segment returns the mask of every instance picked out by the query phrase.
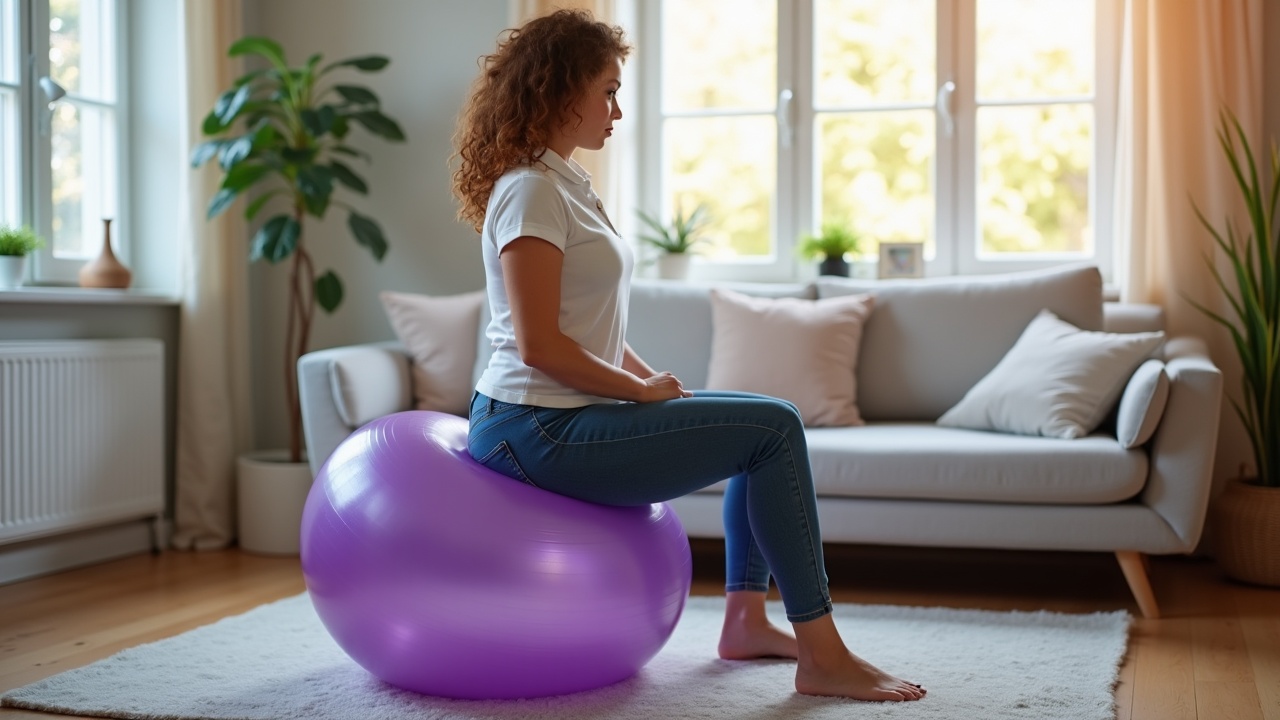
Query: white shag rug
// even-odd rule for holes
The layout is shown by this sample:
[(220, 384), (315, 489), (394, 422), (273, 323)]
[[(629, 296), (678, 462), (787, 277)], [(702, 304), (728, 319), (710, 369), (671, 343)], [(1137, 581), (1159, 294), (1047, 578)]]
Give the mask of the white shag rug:
[[(698, 718), (734, 720), (857, 718), (864, 719), (908, 718), (924, 720), (1111, 720), (1114, 716), (1113, 693), (1126, 645), (1130, 616), (1122, 611), (1081, 615), (837, 604), (834, 617), (853, 651), (889, 672), (924, 685), (930, 694), (916, 702), (872, 703), (798, 695), (794, 690), (794, 662), (780, 660), (723, 661), (715, 654), (724, 598), (691, 597), (673, 637), (659, 655), (633, 678), (605, 688), (571, 695), (520, 701), (462, 701), (435, 698), (398, 690), (377, 680), (347, 658), (325, 631), (304, 593), (161, 641), (126, 650), (103, 660), (8, 692), (0, 701), (2, 706), (115, 718), (313, 720), (527, 720)], [(781, 623), (786, 619), (776, 602), (768, 610)]]

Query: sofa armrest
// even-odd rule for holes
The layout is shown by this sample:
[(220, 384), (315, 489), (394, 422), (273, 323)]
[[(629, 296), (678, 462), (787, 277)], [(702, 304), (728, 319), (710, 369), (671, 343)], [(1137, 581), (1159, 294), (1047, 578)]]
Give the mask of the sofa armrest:
[(1197, 338), (1177, 337), (1167, 341), (1164, 352), (1167, 372), (1170, 379), (1170, 392), (1166, 409), (1151, 443), (1150, 471), (1148, 481), (1140, 497), (1141, 502), (1155, 510), (1171, 527), (1183, 543), (1184, 552), (1192, 552), (1198, 543), (1203, 529), (1212, 483), (1222, 397), (1222, 374), (1209, 357), (1205, 343)]
[(305, 442), (313, 477), (332, 452), (354, 429), (379, 416), (409, 409), (412, 403), (410, 360), (402, 346), (394, 341), (340, 347), (310, 352), (301, 357), (298, 366), (299, 392)]

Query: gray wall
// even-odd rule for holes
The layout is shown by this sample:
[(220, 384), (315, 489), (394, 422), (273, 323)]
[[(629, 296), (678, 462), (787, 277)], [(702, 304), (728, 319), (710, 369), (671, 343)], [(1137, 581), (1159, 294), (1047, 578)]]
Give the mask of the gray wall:
[[(355, 197), (352, 204), (379, 221), (387, 237), (390, 251), (380, 265), (350, 238), (341, 209), (331, 211), (323, 224), (307, 226), (305, 242), (313, 253), (318, 274), (331, 267), (342, 277), (346, 298), (332, 317), (318, 312), (310, 345), (313, 349), (394, 337), (376, 296), (382, 289), (447, 295), (483, 287), (483, 275), (475, 233), (455, 220), (448, 165), (455, 119), (478, 68), (477, 58), (491, 51), (508, 20), (507, 0), (262, 0), (245, 3), (246, 32), (279, 40), (292, 63), (301, 63), (310, 53), (323, 52), (326, 62), (363, 54), (386, 54), (393, 62), (379, 74), (347, 73), (346, 78), (367, 84), (381, 97), (385, 113), (399, 121), (409, 141), (393, 145), (357, 129), (350, 143), (372, 154), (372, 164), (357, 166), (371, 186), (368, 198)], [(256, 439), (259, 448), (286, 446), (287, 434), (281, 385), (287, 267), (258, 263), (251, 268)]]

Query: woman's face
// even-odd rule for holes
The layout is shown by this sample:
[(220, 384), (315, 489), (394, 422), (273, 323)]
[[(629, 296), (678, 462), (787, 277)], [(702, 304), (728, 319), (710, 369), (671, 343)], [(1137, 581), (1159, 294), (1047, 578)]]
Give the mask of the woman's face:
[(572, 106), (563, 129), (564, 139), (575, 148), (598, 150), (604, 146), (606, 140), (612, 133), (614, 123), (623, 116), (615, 96), (621, 85), (622, 62), (620, 58), (615, 58), (600, 75), (590, 82), (584, 95)]

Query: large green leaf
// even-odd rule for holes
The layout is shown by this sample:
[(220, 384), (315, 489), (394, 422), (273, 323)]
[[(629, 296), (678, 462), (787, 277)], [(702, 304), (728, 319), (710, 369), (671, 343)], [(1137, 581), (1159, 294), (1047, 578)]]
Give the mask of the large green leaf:
[(293, 217), (282, 214), (271, 218), (261, 227), (252, 240), (250, 256), (251, 261), (266, 259), (273, 264), (290, 256), (296, 248), (301, 229), (299, 224)]
[(226, 171), (231, 171), (242, 161), (250, 156), (254, 145), (254, 138), (252, 134), (247, 134), (231, 140), (224, 145), (219, 155), (220, 166)]
[(354, 191), (363, 194), (367, 194), (368, 190), (367, 183), (348, 166), (337, 160), (331, 160), (330, 165), (335, 179)]
[(287, 67), (282, 47), (276, 41), (263, 37), (250, 36), (241, 39), (232, 44), (228, 52), (230, 57), (253, 53), (264, 56), (279, 69), (283, 69)]
[(252, 94), (253, 88), (248, 85), (237, 87), (231, 95), (225, 94), (219, 98), (214, 110), (220, 123), (224, 128), (230, 125), (248, 102)]
[(343, 286), (338, 276), (331, 270), (316, 279), (314, 287), (317, 302), (324, 311), (331, 313), (339, 306), (343, 298)]
[(242, 163), (232, 168), (226, 175), (222, 184), (222, 188), (240, 192), (257, 182), (273, 170), (269, 166), (257, 163)]
[(223, 212), (238, 197), (239, 191), (224, 188), (219, 190), (212, 198), (207, 209), (207, 219), (212, 219)]
[(204, 142), (193, 149), (191, 156), (191, 166), (197, 168), (205, 163), (219, 152), (226, 141), (221, 139), (217, 139)]
[(321, 71), (321, 76), (337, 68), (348, 66), (367, 72), (378, 71), (386, 67), (391, 61), (384, 56), (371, 55), (366, 56), (350, 58), (330, 64)]
[(343, 145), (338, 145), (330, 148), (332, 152), (347, 155), (365, 160), (366, 162), (371, 161), (371, 156), (367, 153), (351, 147)]
[(300, 118), (309, 134), (318, 138), (331, 131), (337, 118), (337, 113), (331, 105), (323, 105), (315, 109), (305, 109), (300, 112)]
[(366, 88), (358, 86), (346, 85), (335, 85), (334, 88), (343, 98), (348, 103), (359, 105), (378, 105), (380, 102), (378, 96)]
[(329, 167), (321, 165), (309, 165), (298, 168), (297, 176), (297, 187), (304, 195), (313, 196), (326, 196), (332, 193), (333, 189), (334, 176), (333, 172)]
[(380, 226), (373, 220), (352, 210), (348, 218), (348, 225), (358, 244), (367, 247), (377, 260), (381, 262), (387, 251), (387, 245)]
[(378, 111), (369, 110), (350, 114), (350, 118), (358, 122), (371, 132), (385, 139), (393, 141), (405, 141), (405, 136), (399, 125), (395, 121)]

